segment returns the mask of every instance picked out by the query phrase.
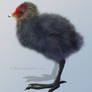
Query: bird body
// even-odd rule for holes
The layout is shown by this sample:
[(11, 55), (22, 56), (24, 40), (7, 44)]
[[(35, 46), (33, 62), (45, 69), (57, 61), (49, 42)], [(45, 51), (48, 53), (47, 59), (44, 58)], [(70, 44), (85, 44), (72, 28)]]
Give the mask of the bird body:
[(83, 44), (83, 39), (81, 35), (77, 32), (76, 32), (75, 28), (71, 22), (70, 24), (70, 21), (63, 17), (59, 15), (55, 14), (50, 14), (46, 13), (42, 14), (39, 13), (37, 7), (32, 3), (28, 2), (24, 2), (24, 3), (17, 7), (15, 11), (12, 15), (13, 16), (16, 18), (17, 24), (17, 37), (22, 46), (27, 47), (25, 48), (33, 49), (38, 52), (42, 54), (48, 58), (49, 59), (51, 59), (59, 64), (59, 70), (56, 78), (54, 82), (55, 83), (49, 84), (31, 84), (25, 89), (31, 89), (29, 88), (35, 89), (52, 88), (48, 91), (51, 92), (52, 92), (59, 87), (61, 83), (65, 83), (65, 81), (60, 81), (60, 79), (65, 63), (65, 59), (73, 53), (77, 51), (79, 51)]
[(43, 15), (35, 16), (32, 18), (28, 17), (21, 21), (24, 21), (20, 24), (22, 25), (17, 25), (17, 36), (20, 42), (24, 47), (28, 47), (28, 48), (36, 50), (36, 51), (41, 53), (47, 57), (51, 59), (53, 59), (53, 60), (58, 62), (58, 61), (63, 58), (61, 57), (65, 58), (72, 54), (74, 52), (79, 50), (82, 44), (82, 38), (79, 33), (76, 32), (74, 26), (67, 20), (63, 17), (58, 15), (52, 14), (41, 14)]

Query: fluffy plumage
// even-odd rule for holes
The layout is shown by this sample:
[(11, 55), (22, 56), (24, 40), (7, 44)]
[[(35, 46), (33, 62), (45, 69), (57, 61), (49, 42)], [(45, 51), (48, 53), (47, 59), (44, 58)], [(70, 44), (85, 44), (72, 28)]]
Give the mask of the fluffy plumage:
[[(60, 81), (60, 77), (62, 73), (64, 67), (65, 61), (65, 59), (73, 53), (77, 51), (82, 47), (83, 43), (83, 39), (81, 35), (77, 32), (76, 31), (73, 25), (73, 24), (70, 23), (70, 21), (63, 17), (59, 15), (53, 14), (40, 14), (38, 11), (38, 10), (34, 4), (27, 2), (24, 3), (18, 7), (16, 11), (15, 11), (17, 23), (17, 36), (20, 43), (25, 47), (31, 49), (33, 49), (38, 52), (43, 54), (45, 56), (50, 59), (52, 59), (59, 64), (59, 69), (58, 74), (54, 83), (48, 85), (44, 84), (34, 84), (30, 85), (33, 87), (28, 86), (26, 89), (35, 88), (33, 89), (52, 88), (48, 91), (51, 92), (52, 92), (60, 86), (60, 84), (66, 82), (64, 81)], [(27, 6), (26, 8), (23, 6)], [(22, 12), (21, 10), (22, 7)], [(17, 15), (16, 13), (17, 11)]]
[(24, 19), (21, 25), (17, 25), (17, 34), (18, 38), (22, 45), (26, 47), (31, 48), (43, 54), (49, 58), (54, 59), (52, 60), (58, 61), (62, 59), (62, 57), (65, 58), (74, 52), (79, 50), (82, 45), (83, 41), (82, 38), (78, 32), (76, 32), (74, 27), (68, 20), (61, 16), (53, 14), (43, 14), (39, 16), (34, 17), (36, 16), (32, 17), (34, 18), (27, 17), (26, 19)]

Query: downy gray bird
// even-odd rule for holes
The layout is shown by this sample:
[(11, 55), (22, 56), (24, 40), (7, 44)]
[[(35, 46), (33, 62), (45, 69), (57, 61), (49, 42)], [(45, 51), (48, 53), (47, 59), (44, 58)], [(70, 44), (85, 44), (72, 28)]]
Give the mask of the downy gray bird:
[[(60, 79), (65, 63), (66, 58), (72, 54), (80, 50), (80, 49), (83, 45), (83, 37), (77, 32), (76, 31), (74, 26), (69, 20), (64, 17), (57, 14), (47, 14), (49, 13), (40, 14), (40, 13), (37, 8), (36, 5), (30, 2), (24, 2), (16, 8), (16, 10), (10, 15), (12, 16), (16, 19), (17, 25), (17, 32), (16, 30), (17, 37), (22, 46), (26, 48), (29, 48), (29, 50), (33, 49), (33, 50), (37, 51), (37, 52), (42, 54), (49, 59), (51, 59), (59, 65), (59, 68), (57, 76), (54, 82), (50, 84), (37, 84), (39, 83), (29, 84), (28, 87), (27, 86), (26, 90), (33, 89), (39, 89), (50, 88), (48, 92), (52, 92), (61, 86), (59, 85), (66, 82), (67, 81), (60, 81)], [(40, 62), (38, 61), (37, 61), (38, 63)]]

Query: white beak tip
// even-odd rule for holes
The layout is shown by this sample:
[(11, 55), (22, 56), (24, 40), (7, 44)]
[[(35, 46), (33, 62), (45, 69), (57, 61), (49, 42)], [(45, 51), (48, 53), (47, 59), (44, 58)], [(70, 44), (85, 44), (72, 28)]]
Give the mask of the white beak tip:
[(11, 17), (10, 13), (8, 16), (9, 17)]

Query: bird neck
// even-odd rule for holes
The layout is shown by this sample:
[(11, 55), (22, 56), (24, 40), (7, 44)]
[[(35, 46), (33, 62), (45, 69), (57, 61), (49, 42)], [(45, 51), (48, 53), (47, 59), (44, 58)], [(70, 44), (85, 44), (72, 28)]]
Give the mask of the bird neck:
[(21, 25), (24, 21), (29, 19), (30, 21), (31, 23), (31, 21), (39, 16), (39, 13), (33, 13), (31, 12), (24, 15), (24, 16), (18, 19), (17, 20), (17, 25), (21, 26)]

